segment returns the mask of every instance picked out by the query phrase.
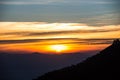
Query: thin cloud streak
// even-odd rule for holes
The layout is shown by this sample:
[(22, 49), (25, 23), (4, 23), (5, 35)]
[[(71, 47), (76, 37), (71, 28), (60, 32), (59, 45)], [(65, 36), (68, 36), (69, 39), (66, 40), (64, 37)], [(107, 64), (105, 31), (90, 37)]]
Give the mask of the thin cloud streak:
[[(95, 38), (97, 39), (86, 39), (72, 38), (50, 38), (52, 39), (48, 38), (50, 39), (30, 39), (16, 40), (0, 40), (0, 44), (18, 44), (29, 43), (40, 44), (38, 45), (42, 44), (47, 45), (52, 44), (56, 44), (54, 43), (59, 44), (108, 44), (112, 43), (112, 41), (116, 38), (111, 38), (101, 39), (97, 38), (99, 39)], [(57, 41), (57, 42), (54, 41), (58, 40)]]
[(46, 36), (55, 35), (68, 34), (76, 34), (74, 33), (79, 34), (83, 34), (94, 33), (98, 33), (102, 32), (100, 33), (105, 32), (118, 31), (120, 31), (119, 29), (116, 29), (112, 30), (78, 30), (64, 31), (60, 31), (46, 32), (16, 32), (4, 33), (0, 33), (1, 37), (3, 34), (3, 36), (6, 35), (10, 35), (23, 36), (27, 36), (25, 37), (30, 36)]
[(49, 4), (57, 2), (64, 2), (64, 0), (23, 0), (25, 1), (20, 0), (16, 0), (12, 1), (13, 0), (9, 1), (0, 1), (0, 4), (9, 5), (38, 5)]
[(58, 3), (65, 4), (69, 4), (73, 3), (76, 4), (74, 3), (79, 4), (85, 3), (90, 4), (113, 4), (118, 2), (120, 1), (109, 1), (101, 0), (103, 1), (95, 0), (83, 0), (85, 1), (76, 0), (72, 1), (74, 0), (23, 0), (25, 1), (21, 0), (13, 0), (9, 1), (0, 1), (0, 4), (9, 5), (34, 5), (47, 4)]

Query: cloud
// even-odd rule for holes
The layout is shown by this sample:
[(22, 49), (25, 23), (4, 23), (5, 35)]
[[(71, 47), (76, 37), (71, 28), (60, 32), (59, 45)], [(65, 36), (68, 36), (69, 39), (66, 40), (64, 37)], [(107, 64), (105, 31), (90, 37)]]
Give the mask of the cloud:
[(38, 22), (0, 22), (0, 30), (1, 28), (0, 36), (0, 40), (7, 40), (11, 39), (15, 40), (22, 39), (38, 39), (55, 38), (80, 38), (85, 39), (92, 38), (90, 39), (95, 38), (119, 38), (120, 36), (120, 25), (115, 25), (99, 26), (89, 26), (85, 24), (77, 23), (54, 23)]
[(57, 44), (111, 44), (114, 39), (115, 41), (115, 38), (111, 38), (101, 39), (98, 38), (94, 39), (87, 39), (73, 38), (49, 38), (47, 39), (30, 39), (16, 40), (0, 40), (0, 44), (4, 44), (2, 45), (7, 44), (13, 44), (11, 45), (16, 44), (31, 43), (40, 45), (44, 45)]
[(81, 3), (86, 3), (89, 4), (87, 3), (92, 4), (110, 4), (120, 2), (117, 0), (113, 1), (109, 0), (111, 1), (100, 0), (102, 1), (98, 0), (10, 0), (12, 1), (8, 0), (2, 0), (1, 2), (0, 0), (0, 4), (11, 5), (31, 5), (44, 4), (58, 3), (65, 4), (81, 4), (79, 3), (83, 4)]
[(35, 5), (39, 4), (37, 5), (44, 4), (48, 4), (56, 2), (61, 2), (65, 0), (13, 0), (9, 1), (5, 0), (7, 1), (0, 1), (0, 4), (11, 5)]
[(38, 41), (38, 39), (28, 39), (24, 40), (0, 40), (0, 44), (14, 44), (25, 43), (29, 43)]
[(23, 36), (27, 36), (25, 37), (30, 36), (45, 36), (58, 35), (71, 34), (83, 34), (96, 33), (100, 33), (109, 32), (116, 31), (120, 31), (119, 29), (114, 29), (110, 30), (112, 29), (108, 30), (110, 29), (106, 30), (100, 29), (102, 30), (76, 30), (62, 31), (58, 31), (44, 32), (14, 32), (4, 33), (0, 33), (1, 37), (3, 35), (10, 35)]
[(28, 39), (14, 40), (0, 40), (0, 44), (15, 44), (28, 43), (41, 42), (53, 41), (60, 40), (72, 40), (70, 39), (74, 40), (76, 38), (50, 38), (46, 39)]

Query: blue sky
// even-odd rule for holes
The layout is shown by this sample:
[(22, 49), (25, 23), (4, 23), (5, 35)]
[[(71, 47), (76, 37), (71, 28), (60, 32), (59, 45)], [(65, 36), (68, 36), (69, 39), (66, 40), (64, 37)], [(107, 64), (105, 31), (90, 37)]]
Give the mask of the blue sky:
[(119, 18), (119, 13), (120, 13), (119, 9), (119, 5), (120, 1), (118, 0), (3, 0), (1, 1), (0, 2), (0, 14), (1, 16), (0, 21), (31, 21), (48, 22), (53, 22), (51, 23), (58, 22), (65, 22), (84, 23), (90, 25), (112, 25), (119, 24), (118, 20)]

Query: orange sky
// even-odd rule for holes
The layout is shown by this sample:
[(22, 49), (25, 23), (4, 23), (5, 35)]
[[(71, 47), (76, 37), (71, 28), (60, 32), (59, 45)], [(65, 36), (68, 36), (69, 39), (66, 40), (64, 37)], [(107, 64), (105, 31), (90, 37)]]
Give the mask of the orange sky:
[(110, 45), (113, 39), (120, 38), (120, 25), (116, 25), (100, 26), (89, 26), (85, 24), (77, 23), (56, 23), (38, 22), (0, 22), (0, 49), (3, 51), (24, 51), (35, 52), (39, 52), (48, 53), (46, 52), (52, 53), (56, 53), (56, 51), (51, 49), (50, 50), (50, 46), (55, 45), (63, 45), (67, 47), (68, 48), (64, 50), (60, 52), (62, 53), (73, 52), (78, 52), (93, 51), (100, 50)]

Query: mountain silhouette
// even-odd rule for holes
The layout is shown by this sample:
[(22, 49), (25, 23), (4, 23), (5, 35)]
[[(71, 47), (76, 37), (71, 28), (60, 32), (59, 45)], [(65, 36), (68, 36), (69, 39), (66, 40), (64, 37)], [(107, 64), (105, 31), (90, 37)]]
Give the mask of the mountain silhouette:
[(82, 62), (78, 64), (58, 70), (52, 71), (54, 72), (49, 72), (45, 74), (44, 75), (39, 77), (36, 79), (33, 80), (120, 80), (120, 75), (119, 77), (120, 73), (120, 42), (117, 38), (116, 40), (114, 40), (113, 44), (112, 44), (108, 47), (97, 54), (91, 57), (90, 57)]
[(86, 54), (81, 53), (77, 52), (79, 53), (75, 53), (59, 54), (61, 55), (55, 54), (45, 54), (36, 52), (32, 53), (25, 53), (21, 52), (16, 54), (17, 53), (7, 52), (0, 52), (0, 80), (31, 80), (48, 72), (59, 69), (69, 66), (72, 64), (76, 64), (83, 61), (84, 60), (88, 57), (92, 56), (93, 55), (95, 54), (86, 53)]

